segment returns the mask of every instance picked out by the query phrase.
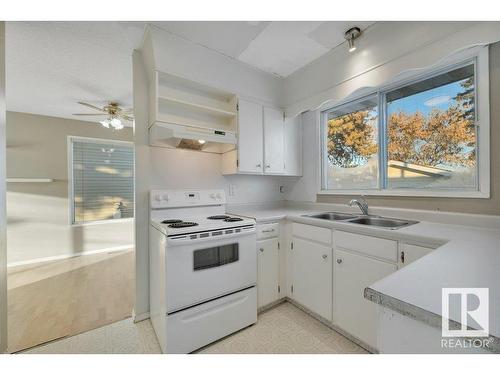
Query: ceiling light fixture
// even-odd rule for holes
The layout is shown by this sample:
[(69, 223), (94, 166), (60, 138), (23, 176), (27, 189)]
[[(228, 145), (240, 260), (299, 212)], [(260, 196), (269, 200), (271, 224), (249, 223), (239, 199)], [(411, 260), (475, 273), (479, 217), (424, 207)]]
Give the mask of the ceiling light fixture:
[(124, 128), (124, 126), (121, 121), (121, 120), (117, 118), (113, 118), (111, 121), (111, 125), (115, 130), (119, 130)]
[(120, 130), (124, 128), (124, 126), (120, 119), (112, 117), (102, 121), (99, 121), (101, 125), (105, 127), (106, 128), (110, 128), (110, 125), (113, 129), (117, 130)]
[(349, 51), (350, 52), (356, 51), (356, 47), (354, 43), (354, 40), (358, 38), (361, 34), (361, 29), (358, 27), (353, 27), (351, 28), (345, 32), (345, 36), (344, 36), (348, 43)]

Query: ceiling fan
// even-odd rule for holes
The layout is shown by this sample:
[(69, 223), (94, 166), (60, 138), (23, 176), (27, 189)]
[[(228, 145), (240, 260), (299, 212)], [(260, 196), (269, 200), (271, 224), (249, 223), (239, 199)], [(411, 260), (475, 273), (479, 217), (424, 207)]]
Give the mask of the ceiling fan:
[(133, 121), (133, 109), (129, 108), (121, 108), (118, 102), (111, 101), (102, 107), (103, 108), (84, 102), (79, 102), (77, 103), (95, 110), (99, 111), (101, 113), (77, 113), (72, 115), (81, 116), (107, 116), (106, 120), (99, 121), (101, 125), (107, 128), (110, 128), (110, 126), (116, 130), (124, 129), (124, 126), (121, 120)]

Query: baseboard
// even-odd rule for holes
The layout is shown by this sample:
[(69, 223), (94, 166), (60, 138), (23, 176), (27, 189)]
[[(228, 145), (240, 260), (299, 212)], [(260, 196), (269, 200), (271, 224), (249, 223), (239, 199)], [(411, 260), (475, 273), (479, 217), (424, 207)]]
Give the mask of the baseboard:
[(284, 298), (279, 299), (276, 301), (272, 302), (257, 309), (257, 313), (260, 314), (267, 311), (272, 309), (278, 305), (288, 301), (287, 300), (286, 297), (282, 297)]
[(80, 256), (92, 255), (102, 253), (109, 253), (114, 252), (121, 251), (134, 248), (133, 244), (129, 245), (112, 247), (96, 250), (86, 251), (78, 253), (68, 254), (64, 254), (56, 256), (37, 258), (24, 261), (14, 262), (8, 263), (7, 266), (8, 268), (13, 267), (27, 265), (36, 263), (40, 263), (58, 260), (67, 259)]
[(135, 311), (133, 311), (132, 316), (134, 323), (138, 323), (138, 322), (146, 320), (150, 318), (150, 314), (149, 312), (145, 312), (140, 314), (136, 314)]

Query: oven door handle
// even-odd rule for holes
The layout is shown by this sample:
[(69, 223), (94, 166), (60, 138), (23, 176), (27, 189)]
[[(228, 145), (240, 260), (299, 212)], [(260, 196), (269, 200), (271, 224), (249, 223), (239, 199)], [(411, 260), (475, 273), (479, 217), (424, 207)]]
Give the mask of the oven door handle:
[(195, 243), (198, 244), (208, 242), (213, 242), (221, 240), (242, 238), (256, 233), (255, 226), (250, 228), (246, 228), (239, 233), (225, 234), (218, 235), (214, 236), (211, 235), (207, 237), (199, 237), (199, 233), (196, 238), (191, 238), (192, 234), (180, 235), (173, 237), (167, 237), (167, 245), (178, 245)]

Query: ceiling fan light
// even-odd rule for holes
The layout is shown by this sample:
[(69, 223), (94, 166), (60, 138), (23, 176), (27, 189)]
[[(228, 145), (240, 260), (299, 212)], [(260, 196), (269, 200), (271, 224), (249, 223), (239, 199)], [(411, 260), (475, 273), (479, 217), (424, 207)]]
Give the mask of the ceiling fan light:
[(109, 128), (110, 124), (110, 122), (107, 118), (106, 120), (100, 121), (100, 123), (103, 127), (108, 128)]
[(120, 119), (116, 118), (113, 118), (110, 123), (111, 123), (111, 127), (112, 125), (114, 129), (118, 130), (123, 129), (124, 126), (123, 125)]

